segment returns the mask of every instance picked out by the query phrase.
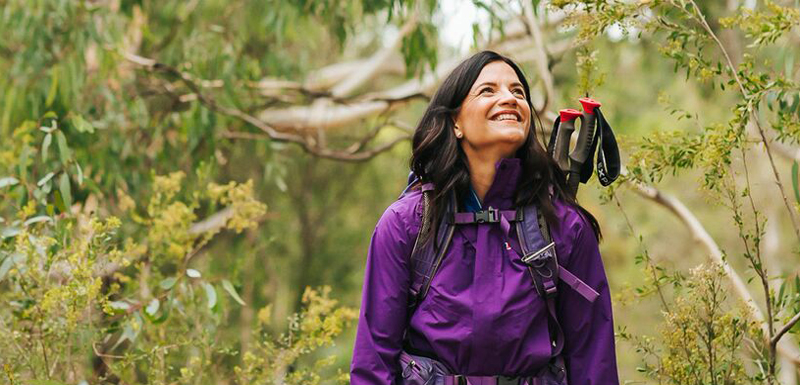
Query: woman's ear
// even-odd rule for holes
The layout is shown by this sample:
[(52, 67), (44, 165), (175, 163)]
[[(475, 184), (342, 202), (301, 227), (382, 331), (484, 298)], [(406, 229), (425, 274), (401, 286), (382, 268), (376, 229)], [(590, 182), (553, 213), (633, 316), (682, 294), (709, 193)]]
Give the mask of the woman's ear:
[(460, 139), (464, 135), (462, 130), (458, 123), (457, 116), (453, 116), (452, 119), (453, 124), (454, 128), (453, 129), (456, 137)]
[(460, 139), (461, 138), (463, 137), (463, 132), (457, 123), (454, 122), (454, 125), (453, 130), (456, 137)]

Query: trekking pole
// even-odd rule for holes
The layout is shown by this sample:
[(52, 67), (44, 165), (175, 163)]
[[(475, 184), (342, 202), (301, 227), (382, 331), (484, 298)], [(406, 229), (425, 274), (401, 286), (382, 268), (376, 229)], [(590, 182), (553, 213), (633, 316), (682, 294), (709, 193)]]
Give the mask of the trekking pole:
[(594, 151), (593, 144), (595, 144), (594, 137), (597, 120), (597, 116), (594, 109), (601, 107), (601, 103), (590, 98), (586, 97), (579, 100), (583, 108), (581, 119), (582, 123), (574, 150), (569, 155), (569, 171), (567, 181), (568, 188), (571, 193), (577, 194), (578, 185), (581, 181), (581, 172), (584, 164)]
[[(597, 158), (596, 163), (598, 179), (601, 185), (608, 186), (619, 176), (620, 166), (619, 150), (613, 131), (600, 110), (601, 103), (590, 98), (586, 97), (579, 99), (584, 111), (572, 109), (564, 109), (559, 111), (559, 116), (555, 119), (553, 128), (547, 148), (549, 153), (558, 164), (560, 169), (565, 173), (568, 193), (576, 195), (579, 184), (587, 182), (593, 173), (595, 164), (594, 156), (597, 149)], [(571, 137), (576, 128), (575, 121), (578, 117), (581, 121), (580, 129), (574, 150), (570, 152)]]
[(573, 109), (563, 109), (559, 111), (560, 120), (556, 124), (556, 128), (554, 128), (555, 142), (551, 144), (550, 149), (551, 154), (558, 164), (561, 169), (566, 173), (570, 170), (569, 159), (568, 155), (569, 151), (571, 137), (575, 129), (575, 119), (579, 118), (583, 119), (581, 111)]

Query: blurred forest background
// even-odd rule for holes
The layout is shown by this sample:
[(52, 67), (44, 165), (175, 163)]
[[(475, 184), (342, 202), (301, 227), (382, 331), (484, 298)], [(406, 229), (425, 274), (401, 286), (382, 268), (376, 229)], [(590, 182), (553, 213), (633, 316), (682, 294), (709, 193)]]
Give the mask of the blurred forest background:
[(773, 383), (796, 384), (800, 353), (795, 325), (800, 311), (798, 179), (800, 152), (800, 4), (795, 0), (555, 0), (551, 1), (427, 0), (130, 0), (0, 0), (0, 247), (0, 376), (10, 384), (319, 384), (346, 383), (367, 247), (376, 220), (405, 186), (410, 148), (408, 139), (437, 83), (460, 61), (480, 49), (492, 49), (516, 59), (526, 71), (542, 126), (536, 129), (546, 136), (559, 108), (578, 108), (577, 98), (587, 94), (599, 100), (621, 144), (626, 173), (608, 190), (594, 180), (580, 190), (579, 201), (599, 219), (605, 236), (601, 248), (613, 295), (620, 376), (627, 383), (708, 384)]

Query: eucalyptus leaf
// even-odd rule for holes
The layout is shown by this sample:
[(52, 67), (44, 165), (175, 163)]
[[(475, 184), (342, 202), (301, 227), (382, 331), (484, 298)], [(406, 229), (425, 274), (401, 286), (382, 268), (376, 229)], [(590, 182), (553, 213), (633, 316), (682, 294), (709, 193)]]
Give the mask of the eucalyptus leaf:
[(153, 316), (157, 313), (160, 307), (160, 303), (159, 299), (155, 298), (154, 299), (153, 298), (145, 309), (146, 314)]
[(209, 283), (203, 283), (203, 286), (205, 290), (207, 297), (208, 302), (207, 305), (209, 309), (213, 309), (216, 306), (217, 302), (217, 296), (216, 291), (213, 285)]
[(115, 310), (125, 311), (130, 309), (131, 305), (127, 302), (121, 301), (113, 301), (109, 303), (110, 307)]
[(0, 282), (2, 282), (8, 272), (15, 264), (24, 261), (25, 257), (22, 253), (17, 252), (9, 255), (5, 258), (0, 266)]
[(55, 174), (54, 172), (50, 172), (47, 174), (37, 182), (37, 186), (41, 187), (51, 179), (52, 179)]
[(0, 232), (0, 239), (4, 239), (12, 237), (14, 237), (20, 233), (21, 229), (17, 227), (6, 227), (8, 228), (3, 228)]
[(28, 166), (29, 160), (31, 153), (31, 146), (24, 145), (18, 161), (19, 167), (19, 175), (22, 180), (26, 180), (28, 177)]
[(71, 120), (74, 127), (78, 132), (83, 133), (94, 133), (95, 130), (91, 123), (85, 120), (82, 116), (78, 114), (73, 114)]
[(66, 172), (61, 174), (59, 185), (59, 190), (61, 194), (65, 207), (66, 205), (67, 211), (72, 204), (71, 186), (69, 177)]
[(0, 178), (0, 188), (2, 188), (15, 185), (19, 183), (19, 180), (13, 177), (2, 177), (4, 178)]
[(236, 302), (237, 302), (244, 307), (245, 303), (238, 294), (232, 284), (232, 283), (227, 280), (223, 280), (222, 285), (225, 291), (227, 291)]
[(52, 183), (48, 182), (49, 183), (46, 183), (42, 186), (40, 188), (41, 195), (37, 196), (36, 193), (39, 190), (34, 190), (34, 195), (36, 196), (38, 200), (43, 200), (45, 196), (49, 194), (52, 190)]
[(177, 278), (173, 277), (168, 277), (160, 282), (159, 285), (162, 289), (167, 290), (171, 289), (175, 284), (177, 282)]
[(189, 268), (191, 269), (187, 269), (186, 272), (187, 276), (191, 277), (192, 278), (199, 278), (201, 277), (201, 273), (199, 271)]
[(39, 216), (32, 217), (23, 222), (24, 226), (28, 226), (35, 223), (46, 222), (51, 222), (53, 221), (51, 217), (46, 215), (41, 215)]
[(70, 157), (70, 150), (67, 144), (66, 138), (62, 131), (57, 131), (56, 134), (57, 143), (59, 151), (60, 160), (62, 164), (67, 164)]
[(55, 196), (55, 205), (59, 210), (61, 212), (65, 212), (68, 210), (67, 209), (62, 198), (61, 194), (57, 189), (54, 194)]
[(126, 341), (130, 341), (132, 342), (137, 338), (138, 332), (132, 327), (131, 323), (127, 323), (123, 329), (123, 333), (114, 345), (110, 350), (113, 350), (122, 343)]
[(46, 162), (48, 155), (48, 151), (50, 146), (52, 142), (52, 134), (48, 132), (43, 140), (41, 154), (42, 162)]
[(58, 66), (54, 66), (52, 69), (51, 82), (50, 86), (45, 102), (45, 107), (50, 107), (52, 104), (57, 94), (58, 88), (58, 79), (59, 81), (58, 75), (59, 73)]
[(79, 187), (83, 185), (83, 178), (84, 178), (82, 169), (79, 163), (77, 162), (75, 162), (76, 170), (76, 175)]

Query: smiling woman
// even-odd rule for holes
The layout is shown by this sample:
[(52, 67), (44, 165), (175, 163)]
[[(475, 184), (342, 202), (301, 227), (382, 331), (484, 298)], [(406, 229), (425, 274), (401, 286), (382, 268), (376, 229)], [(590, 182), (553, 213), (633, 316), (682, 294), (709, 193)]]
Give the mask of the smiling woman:
[(525, 90), (516, 73), (510, 65), (502, 61), (496, 61), (486, 65), (481, 71), (469, 93), (462, 103), (455, 121), (455, 133), (468, 160), (475, 191), (482, 200), (492, 183), (494, 165), (499, 159), (512, 157), (528, 136), (530, 128), (531, 107), (527, 104)]
[(421, 119), (414, 136), (411, 168), (418, 178), (399, 199), (386, 210), (376, 226), (369, 249), (360, 316), (351, 371), (351, 384), (443, 385), (516, 383), (525, 385), (618, 384), (610, 296), (598, 248), (599, 230), (596, 220), (567, 192), (564, 174), (535, 138), (529, 87), (523, 73), (512, 60), (486, 50), (462, 62), (442, 83)]

